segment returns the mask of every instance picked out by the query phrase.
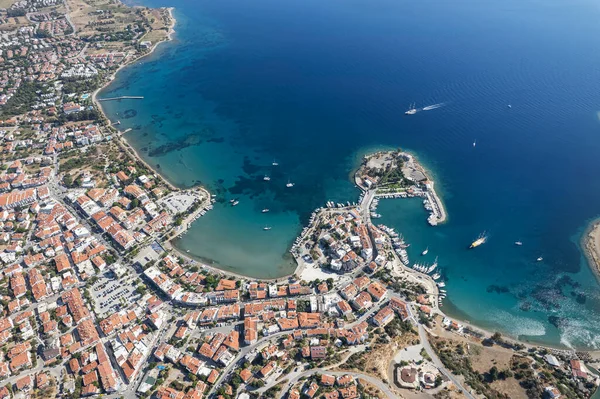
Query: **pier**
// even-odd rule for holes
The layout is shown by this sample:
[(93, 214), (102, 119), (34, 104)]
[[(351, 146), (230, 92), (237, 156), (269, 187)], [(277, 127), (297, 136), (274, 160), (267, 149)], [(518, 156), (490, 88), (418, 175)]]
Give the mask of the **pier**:
[(127, 99), (136, 99), (134, 100), (140, 99), (144, 99), (144, 97), (142, 96), (120, 96), (119, 97), (115, 97), (99, 99), (96, 100), (101, 102), (106, 101), (111, 101)]

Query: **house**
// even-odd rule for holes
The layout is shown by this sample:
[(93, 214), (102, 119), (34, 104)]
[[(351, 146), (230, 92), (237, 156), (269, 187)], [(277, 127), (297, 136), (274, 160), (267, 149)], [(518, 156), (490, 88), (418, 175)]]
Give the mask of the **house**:
[(316, 394), (319, 388), (319, 386), (314, 382), (313, 382), (305, 388), (303, 392), (303, 394), (309, 398), (313, 398)]
[(321, 385), (326, 386), (333, 386), (335, 383), (335, 377), (331, 375), (323, 374), (321, 376)]
[(370, 294), (365, 291), (363, 291), (351, 301), (353, 307), (357, 310), (362, 310), (370, 308), (372, 305), (372, 300)]
[(368, 287), (367, 290), (371, 296), (375, 301), (379, 301), (383, 298), (384, 298), (387, 292), (387, 291), (380, 283), (376, 282), (372, 282)]
[(587, 369), (580, 360), (574, 359), (569, 362), (570, 363), (572, 374), (575, 378), (587, 378)]
[(268, 378), (275, 370), (276, 364), (274, 361), (272, 361), (270, 362), (260, 370), (260, 374), (263, 378), (264, 379)]
[(557, 388), (552, 386), (549, 386), (544, 389), (544, 391), (546, 396), (550, 399), (557, 399), (561, 397), (561, 393), (560, 392)]
[(311, 359), (315, 360), (316, 359), (325, 359), (327, 356), (327, 347), (323, 346), (311, 346), (310, 349), (310, 355)]
[(394, 317), (394, 312), (390, 306), (386, 306), (386, 307), (382, 309), (374, 316), (372, 320), (375, 325), (379, 327), (384, 327), (392, 321)]

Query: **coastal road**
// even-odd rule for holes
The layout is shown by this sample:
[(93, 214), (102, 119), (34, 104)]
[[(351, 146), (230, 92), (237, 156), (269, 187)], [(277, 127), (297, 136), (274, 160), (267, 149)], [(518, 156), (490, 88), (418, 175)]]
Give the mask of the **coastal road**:
[(421, 324), (418, 324), (418, 330), (421, 343), (429, 356), (431, 357), (432, 361), (435, 365), (440, 371), (442, 373), (457, 386), (468, 399), (475, 399), (473, 395), (462, 385), (454, 375), (447, 370), (435, 352), (432, 348), (428, 340), (427, 334), (424, 328)]

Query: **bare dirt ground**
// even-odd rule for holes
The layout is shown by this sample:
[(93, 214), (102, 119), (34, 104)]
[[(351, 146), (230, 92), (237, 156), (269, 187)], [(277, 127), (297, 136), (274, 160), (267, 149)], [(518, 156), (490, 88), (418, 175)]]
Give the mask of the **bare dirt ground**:
[(383, 393), (377, 388), (369, 383), (365, 380), (359, 378), (359, 382), (364, 388), (365, 393), (369, 395), (374, 398), (385, 399), (386, 399), (386, 395)]
[(391, 342), (384, 344), (378, 344), (375, 338), (371, 344), (371, 351), (362, 353), (361, 362), (359, 369), (356, 364), (351, 364), (347, 362), (339, 367), (342, 370), (351, 370), (361, 372), (382, 380), (388, 382), (388, 367), (393, 360), (395, 353), (404, 348), (413, 344), (419, 337), (415, 334), (403, 334), (393, 339)]

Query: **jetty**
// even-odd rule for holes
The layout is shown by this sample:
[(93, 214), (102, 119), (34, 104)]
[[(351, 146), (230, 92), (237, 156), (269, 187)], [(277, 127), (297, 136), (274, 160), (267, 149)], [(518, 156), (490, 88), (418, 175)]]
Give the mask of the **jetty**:
[(101, 102), (105, 101), (111, 101), (127, 99), (133, 99), (135, 100), (140, 99), (144, 99), (144, 96), (121, 96), (117, 97), (115, 97), (99, 99), (96, 100)]

